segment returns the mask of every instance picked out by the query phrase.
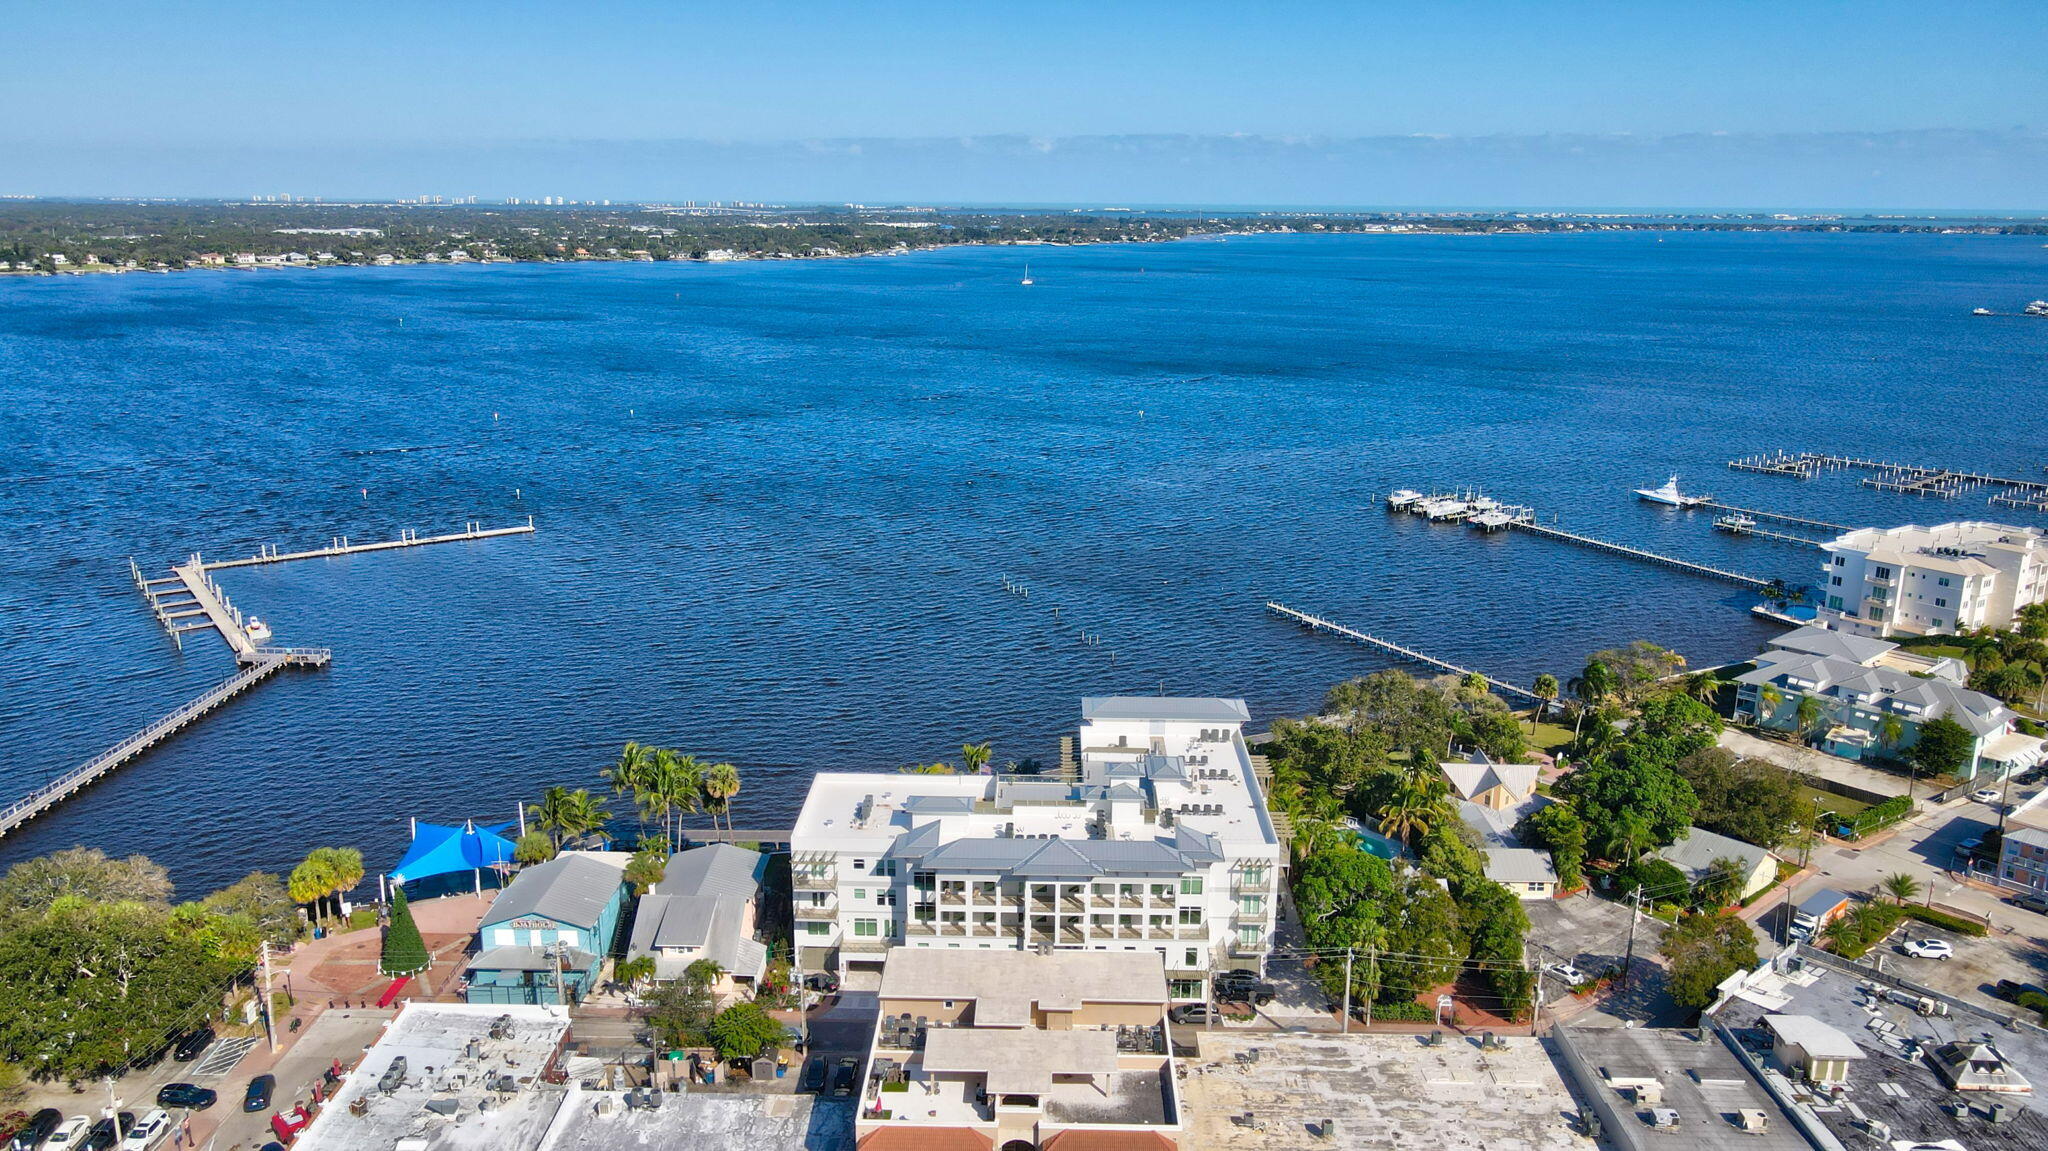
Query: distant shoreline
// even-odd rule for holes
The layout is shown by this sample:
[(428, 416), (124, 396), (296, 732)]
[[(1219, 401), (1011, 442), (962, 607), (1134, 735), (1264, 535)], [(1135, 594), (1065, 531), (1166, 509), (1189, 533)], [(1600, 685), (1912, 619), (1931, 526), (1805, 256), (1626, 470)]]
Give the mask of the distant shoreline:
[(589, 210), (483, 209), (428, 216), (392, 209), (223, 205), (215, 208), (37, 204), (31, 210), (0, 205), (0, 277), (33, 278), (189, 271), (276, 271), (478, 264), (723, 263), (886, 256), (964, 247), (1067, 247), (1274, 235), (1527, 236), (1625, 232), (1790, 232), (1876, 234), (2048, 236), (2048, 225), (2017, 221), (1940, 222), (1930, 221), (1544, 217), (1528, 219), (1376, 216), (1159, 217), (931, 215), (911, 219), (761, 214), (747, 219), (680, 217), (646, 209)]

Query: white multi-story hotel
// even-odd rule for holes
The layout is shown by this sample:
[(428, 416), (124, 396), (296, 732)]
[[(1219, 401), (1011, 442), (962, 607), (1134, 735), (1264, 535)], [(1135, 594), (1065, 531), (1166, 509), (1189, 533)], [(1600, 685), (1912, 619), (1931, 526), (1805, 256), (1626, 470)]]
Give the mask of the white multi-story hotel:
[(1105, 697), (1083, 699), (1075, 776), (828, 773), (815, 776), (791, 841), (798, 966), (837, 973), (852, 986), (875, 986), (889, 948), (1150, 950), (1161, 953), (1175, 999), (1203, 998), (1212, 971), (1262, 967), (1271, 945), (1282, 853), (1241, 733), (1249, 714), (1241, 699)]
[(2011, 628), (2020, 608), (2048, 599), (2048, 535), (2035, 529), (1972, 521), (1925, 526), (1854, 530), (1823, 546), (1820, 623), (1850, 633), (1876, 637), (1967, 632), (1982, 627)]

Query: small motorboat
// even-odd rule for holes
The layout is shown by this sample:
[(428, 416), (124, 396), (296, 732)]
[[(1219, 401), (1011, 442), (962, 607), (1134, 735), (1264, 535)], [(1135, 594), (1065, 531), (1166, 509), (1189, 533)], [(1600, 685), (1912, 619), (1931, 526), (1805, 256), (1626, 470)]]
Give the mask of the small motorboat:
[(1678, 476), (1672, 475), (1661, 487), (1645, 489), (1637, 489), (1633, 492), (1642, 500), (1669, 506), (1684, 508), (1696, 507), (1709, 501), (1712, 497), (1695, 495), (1691, 496), (1681, 494), (1678, 485)]
[(2024, 307), (2024, 315), (2039, 317), (2048, 317), (2048, 300), (2033, 300)]
[(1972, 310), (1972, 315), (1979, 316), (1988, 316), (1996, 314), (1991, 309), (1983, 307), (1978, 307)]
[(1730, 532), (1736, 534), (1745, 534), (1756, 527), (1756, 520), (1749, 516), (1737, 513), (1720, 517), (1715, 520), (1713, 525), (1716, 529)]
[(1399, 489), (1389, 494), (1386, 498), (1387, 507), (1391, 511), (1405, 510), (1417, 501), (1424, 498), (1422, 493), (1409, 489)]
[(251, 617), (246, 621), (245, 632), (251, 640), (259, 643), (271, 639), (273, 634), (270, 627), (260, 619), (255, 617)]

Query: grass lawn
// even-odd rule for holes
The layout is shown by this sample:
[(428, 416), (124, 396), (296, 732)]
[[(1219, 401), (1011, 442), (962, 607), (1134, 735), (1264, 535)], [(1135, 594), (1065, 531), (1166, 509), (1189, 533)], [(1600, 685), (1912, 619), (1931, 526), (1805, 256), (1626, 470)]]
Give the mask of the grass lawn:
[(1570, 728), (1546, 722), (1532, 725), (1525, 724), (1525, 733), (1531, 746), (1548, 753), (1553, 754), (1572, 740), (1572, 732)]
[(1849, 821), (1872, 805), (1848, 797), (1814, 788), (1803, 784), (1795, 784), (1800, 798), (1801, 810), (1811, 810), (1815, 798), (1819, 800), (1818, 811), (1833, 811), (1845, 821)]

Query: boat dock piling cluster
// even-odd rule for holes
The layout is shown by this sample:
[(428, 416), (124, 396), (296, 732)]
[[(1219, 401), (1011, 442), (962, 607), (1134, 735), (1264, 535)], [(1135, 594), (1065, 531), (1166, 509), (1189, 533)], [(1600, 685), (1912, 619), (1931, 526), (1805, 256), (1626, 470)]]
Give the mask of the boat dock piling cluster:
[(1532, 506), (1505, 504), (1482, 495), (1429, 496), (1404, 488), (1385, 497), (1388, 511), (1406, 511), (1424, 516), (1433, 521), (1464, 520), (1483, 531), (1513, 529), (1698, 575), (1759, 589), (1774, 586), (1772, 581), (1569, 531), (1539, 522)]
[(1780, 451), (1770, 454), (1729, 461), (1728, 466), (1735, 470), (1810, 478), (1822, 471), (1863, 471), (1873, 473), (1860, 478), (1862, 486), (1893, 493), (1953, 499), (1981, 487), (1996, 489), (1987, 499), (1987, 503), (2030, 510), (2048, 510), (2048, 481), (2013, 478), (1980, 473), (1810, 452), (1796, 454)]

